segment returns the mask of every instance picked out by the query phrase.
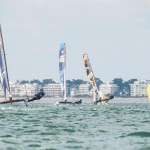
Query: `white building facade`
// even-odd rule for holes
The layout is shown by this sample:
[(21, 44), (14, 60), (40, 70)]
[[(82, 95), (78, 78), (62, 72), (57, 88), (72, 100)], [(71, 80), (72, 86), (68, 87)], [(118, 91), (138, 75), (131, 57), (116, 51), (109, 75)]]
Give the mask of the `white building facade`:
[(115, 94), (113, 93), (118, 92), (119, 88), (116, 84), (107, 83), (103, 83), (105, 84), (101, 84), (99, 87), (99, 90), (104, 94)]
[(34, 96), (38, 91), (37, 92), (38, 88), (37, 84), (27, 84), (29, 83), (25, 84), (13, 83), (10, 84), (11, 94), (14, 96)]
[(77, 89), (75, 88), (71, 88), (70, 91), (70, 96), (74, 97), (74, 95), (75, 97), (77, 93)]
[(87, 83), (85, 84), (80, 84), (77, 90), (76, 95), (81, 95), (82, 96), (86, 95), (90, 95), (89, 86), (89, 84)]
[(137, 96), (142, 97), (146, 97), (147, 95), (147, 88), (150, 83), (150, 80), (139, 80), (137, 81), (136, 81), (132, 84), (130, 84), (130, 96), (136, 97)]
[[(27, 84), (29, 83), (25, 84), (15, 83), (10, 82), (10, 89), (12, 96), (21, 96), (19, 97), (30, 96), (28, 97), (33, 96), (38, 92), (38, 88), (37, 84)], [(0, 85), (0, 96), (4, 96), (2, 87)]]
[(48, 84), (44, 86), (43, 89), (45, 93), (45, 96), (54, 97), (60, 97), (62, 95), (61, 88), (61, 84)]

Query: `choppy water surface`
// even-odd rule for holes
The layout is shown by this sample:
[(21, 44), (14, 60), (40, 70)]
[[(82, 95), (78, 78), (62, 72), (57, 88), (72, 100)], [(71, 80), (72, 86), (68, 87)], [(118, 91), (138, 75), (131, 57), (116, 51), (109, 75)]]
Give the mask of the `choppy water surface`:
[(83, 104), (74, 106), (68, 105), (61, 105), (57, 106), (49, 103), (31, 103), (27, 110), (22, 103), (18, 104), (14, 104), (13, 106), (7, 105), (0, 105), (0, 149), (17, 150), (31, 150), (46, 150), (67, 150), (76, 149), (80, 150), (89, 149), (101, 150), (99, 149), (114, 150), (136, 150), (150, 150), (150, 104), (146, 103), (114, 103), (109, 106), (103, 106), (88, 104)]

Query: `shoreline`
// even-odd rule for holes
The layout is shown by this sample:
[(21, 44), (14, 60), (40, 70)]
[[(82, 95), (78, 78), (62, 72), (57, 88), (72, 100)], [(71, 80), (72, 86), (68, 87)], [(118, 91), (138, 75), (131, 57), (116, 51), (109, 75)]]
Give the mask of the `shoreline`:
[[(145, 98), (115, 98), (109, 101), (109, 103), (149, 103), (148, 99), (144, 97)], [(34, 101), (37, 103), (55, 103), (59, 101), (62, 101), (62, 98), (44, 98), (38, 101)], [(84, 104), (85, 103), (92, 103), (92, 99), (90, 98), (68, 98), (68, 101), (74, 102), (75, 101), (82, 99), (82, 103)]]
[[(149, 102), (147, 97), (142, 97), (144, 98), (115, 98), (109, 101), (109, 103), (150, 103), (150, 102)], [(39, 100), (33, 101), (36, 103), (55, 103), (63, 100), (61, 99), (63, 98), (55, 98), (49, 97), (45, 97)], [(75, 101), (82, 99), (82, 103), (84, 104), (85, 103), (92, 103), (92, 99), (90, 98), (76, 98), (68, 97), (68, 101), (74, 102)], [(0, 102), (5, 101), (5, 100), (4, 98), (0, 98)], [(19, 99), (19, 97), (17, 98), (18, 97), (14, 97), (14, 99)]]

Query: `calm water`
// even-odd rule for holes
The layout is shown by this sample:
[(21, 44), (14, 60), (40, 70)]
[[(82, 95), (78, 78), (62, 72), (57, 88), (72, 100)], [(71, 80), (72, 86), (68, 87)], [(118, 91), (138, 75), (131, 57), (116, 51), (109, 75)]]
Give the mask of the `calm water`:
[(150, 150), (150, 104), (146, 103), (114, 103), (109, 106), (98, 106), (87, 103), (79, 105), (73, 106), (65, 105), (61, 105), (57, 106), (50, 103), (36, 103), (32, 102), (27, 110), (22, 103), (14, 104), (13, 106), (7, 105), (0, 105), (0, 149), (15, 150), (55, 150), (82, 150), (86, 149), (93, 150), (99, 150), (103, 149), (110, 150)]

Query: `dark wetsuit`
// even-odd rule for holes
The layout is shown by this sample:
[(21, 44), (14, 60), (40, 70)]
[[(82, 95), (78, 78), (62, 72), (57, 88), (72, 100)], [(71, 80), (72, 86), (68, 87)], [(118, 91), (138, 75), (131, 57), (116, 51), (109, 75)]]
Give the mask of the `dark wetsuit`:
[(81, 99), (78, 101), (74, 102), (74, 104), (81, 104), (82, 103), (82, 99)]
[(34, 94), (36, 95), (31, 99), (28, 100), (28, 102), (31, 102), (32, 101), (41, 99), (45, 94), (44, 92), (39, 92), (38, 94)]

